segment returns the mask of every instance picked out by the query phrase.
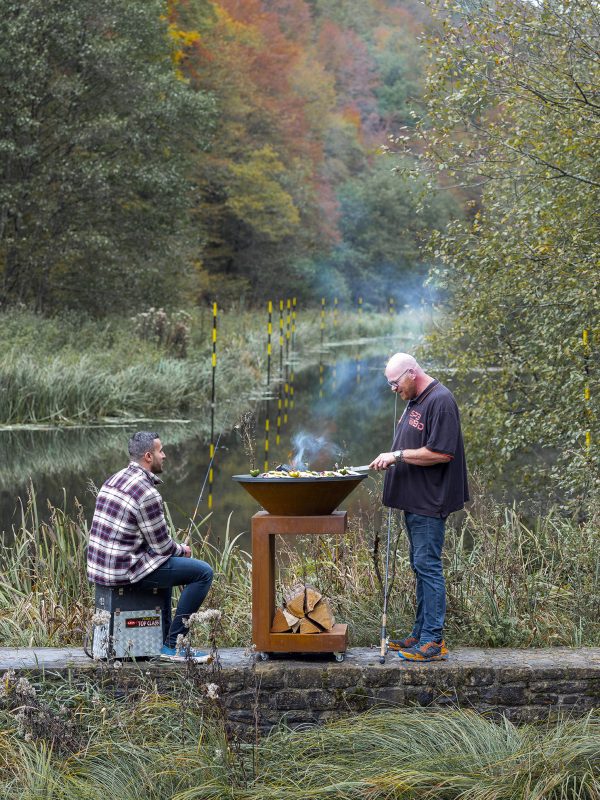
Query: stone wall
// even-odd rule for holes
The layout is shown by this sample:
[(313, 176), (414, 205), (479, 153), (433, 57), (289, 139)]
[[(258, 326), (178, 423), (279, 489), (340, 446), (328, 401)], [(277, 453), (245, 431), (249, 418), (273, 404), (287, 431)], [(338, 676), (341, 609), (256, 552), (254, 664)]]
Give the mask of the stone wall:
[(13, 650), (0, 647), (0, 671), (10, 668), (54, 679), (78, 676), (117, 686), (148, 680), (158, 683), (162, 691), (176, 690), (174, 685), (184, 680), (219, 683), (221, 702), (233, 728), (246, 735), (257, 727), (264, 733), (284, 719), (291, 727), (304, 723), (322, 722), (376, 707), (457, 706), (496, 716), (504, 715), (515, 723), (552, 719), (564, 714), (581, 715), (600, 705), (600, 648), (515, 650), (463, 648), (452, 651), (447, 661), (424, 664), (410, 664), (389, 653), (385, 665), (379, 664), (378, 650), (351, 649), (343, 663), (338, 663), (330, 656), (297, 658), (273, 657), (267, 661), (261, 661), (239, 649), (223, 649), (218, 665), (188, 667), (184, 665), (155, 662), (125, 663), (117, 671), (112, 666), (91, 661), (80, 650), (38, 649)]
[(309, 722), (321, 722), (376, 707), (453, 706), (468, 708), (494, 716), (503, 715), (515, 723), (551, 719), (564, 714), (581, 715), (600, 705), (600, 649), (561, 649), (548, 650), (464, 649), (453, 651), (447, 661), (419, 665), (405, 662), (390, 652), (384, 665), (379, 664), (377, 650), (352, 650), (344, 662), (305, 660), (285, 660), (279, 657), (253, 666), (229, 664), (222, 671), (223, 701), (231, 721), (237, 727), (258, 725), (263, 731), (283, 720), (292, 726)]

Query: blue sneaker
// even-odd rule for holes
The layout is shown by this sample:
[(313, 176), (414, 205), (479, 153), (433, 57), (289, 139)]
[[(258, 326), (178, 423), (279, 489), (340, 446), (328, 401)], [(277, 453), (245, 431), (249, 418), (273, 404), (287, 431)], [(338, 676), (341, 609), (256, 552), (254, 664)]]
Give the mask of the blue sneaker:
[(424, 644), (405, 649), (399, 649), (398, 654), (399, 658), (407, 661), (418, 662), (426, 662), (444, 660), (448, 659), (448, 650), (443, 640), (440, 642), (428, 642)]
[(183, 648), (178, 651), (174, 648), (163, 645), (159, 654), (160, 659), (178, 662), (185, 662), (189, 660), (199, 663), (210, 663), (213, 659), (209, 653), (199, 650), (192, 650), (185, 648)]

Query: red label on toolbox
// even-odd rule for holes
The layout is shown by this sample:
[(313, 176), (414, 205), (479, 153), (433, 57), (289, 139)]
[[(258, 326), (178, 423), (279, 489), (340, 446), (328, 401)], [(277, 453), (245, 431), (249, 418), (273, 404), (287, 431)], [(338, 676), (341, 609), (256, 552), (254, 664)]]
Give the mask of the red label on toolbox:
[(161, 621), (160, 616), (154, 616), (152, 617), (148, 617), (129, 619), (126, 620), (126, 628), (141, 627), (160, 627)]

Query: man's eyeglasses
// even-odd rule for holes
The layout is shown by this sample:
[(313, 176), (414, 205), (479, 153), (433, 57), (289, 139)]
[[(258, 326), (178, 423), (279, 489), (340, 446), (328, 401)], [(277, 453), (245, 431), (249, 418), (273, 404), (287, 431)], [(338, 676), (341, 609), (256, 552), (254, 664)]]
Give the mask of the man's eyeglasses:
[(392, 388), (396, 388), (397, 390), (400, 379), (402, 378), (404, 374), (410, 370), (410, 368), (407, 368), (407, 369), (403, 371), (399, 377), (396, 380), (392, 381), (387, 381), (388, 385)]

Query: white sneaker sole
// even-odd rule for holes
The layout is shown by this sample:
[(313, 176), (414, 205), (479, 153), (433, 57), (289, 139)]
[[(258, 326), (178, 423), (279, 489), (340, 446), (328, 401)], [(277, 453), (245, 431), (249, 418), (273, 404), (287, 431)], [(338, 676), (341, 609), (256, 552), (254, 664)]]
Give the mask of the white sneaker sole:
[(188, 661), (201, 664), (207, 664), (213, 662), (213, 657), (210, 655), (199, 657), (195, 657), (189, 658), (185, 656), (178, 655), (174, 655), (160, 654), (159, 658), (162, 660), (169, 661), (177, 663), (184, 663)]

